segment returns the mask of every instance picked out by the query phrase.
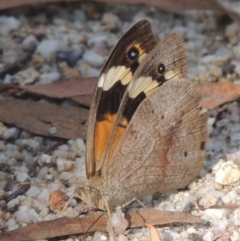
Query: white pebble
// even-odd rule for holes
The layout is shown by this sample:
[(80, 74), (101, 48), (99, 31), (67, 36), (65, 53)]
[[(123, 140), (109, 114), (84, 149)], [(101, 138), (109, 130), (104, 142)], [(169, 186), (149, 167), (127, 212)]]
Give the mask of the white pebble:
[(16, 175), (16, 180), (20, 182), (24, 182), (26, 179), (30, 179), (29, 175), (25, 172), (18, 172)]
[(235, 203), (237, 199), (238, 200), (239, 199), (239, 195), (237, 191), (235, 190), (233, 190), (229, 192), (221, 197), (222, 201), (227, 204), (231, 203)]
[(50, 191), (49, 189), (43, 188), (42, 190), (41, 188), (41, 192), (38, 196), (37, 199), (42, 202), (46, 202), (46, 201), (48, 198)]
[(79, 138), (77, 139), (74, 141), (75, 140), (71, 140), (67, 143), (70, 145), (70, 151), (74, 152), (74, 153), (78, 154), (79, 157), (84, 156), (85, 152), (86, 146), (83, 140)]
[(87, 51), (86, 51), (83, 56), (83, 60), (91, 65), (95, 67), (101, 67), (103, 64), (105, 60), (106, 59), (102, 56), (91, 50)]
[(20, 199), (18, 198), (14, 198), (16, 199), (13, 199), (7, 203), (7, 208), (10, 209), (17, 207), (20, 203)]
[(86, 179), (85, 163), (85, 157), (80, 157), (82, 158), (77, 158), (75, 161), (75, 167), (73, 173), (76, 178), (84, 180)]
[(128, 241), (128, 238), (122, 234), (120, 234), (117, 239), (117, 241)]
[(16, 139), (20, 132), (20, 130), (18, 128), (14, 127), (6, 129), (5, 130), (3, 134), (3, 139), (7, 140), (12, 139)]
[(214, 233), (211, 231), (207, 231), (205, 235), (203, 236), (203, 240), (206, 241), (210, 241), (214, 240)]
[[(115, 212), (112, 215), (111, 220), (111, 224), (114, 229), (116, 233), (116, 234), (120, 234), (124, 232), (127, 228), (129, 224), (129, 222), (125, 219), (124, 215), (126, 215), (122, 212), (121, 208), (117, 208)], [(108, 230), (108, 227), (107, 228)]]
[(35, 36), (33, 35), (29, 35), (23, 40), (22, 45), (22, 47), (26, 50), (32, 51), (35, 50), (35, 49), (38, 44), (38, 42)]
[(41, 192), (41, 190), (35, 186), (31, 186), (30, 188), (26, 193), (27, 196), (32, 197), (38, 197)]
[(52, 157), (50, 155), (46, 154), (42, 154), (38, 161), (40, 165), (51, 164), (52, 162)]
[[(203, 214), (202, 219), (206, 221), (209, 221), (213, 226), (220, 227), (220, 222), (221, 221), (228, 221), (226, 220), (229, 215), (229, 210), (225, 209), (207, 209), (203, 211)], [(221, 224), (222, 225), (224, 225), (224, 223)]]
[(240, 139), (240, 132), (236, 133), (233, 133), (231, 136), (231, 141), (239, 141)]
[(107, 35), (97, 35), (95, 36), (94, 36), (90, 38), (89, 37), (88, 43), (87, 41), (88, 46), (92, 46), (97, 44), (102, 43), (106, 41), (108, 37)]
[(47, 187), (50, 192), (57, 191), (55, 190), (60, 190), (64, 186), (62, 182), (58, 181), (54, 181), (56, 182), (49, 183)]
[(215, 56), (217, 61), (223, 61), (223, 62), (227, 61), (231, 58), (233, 54), (232, 49), (231, 49), (227, 47), (223, 46), (224, 47), (217, 48), (216, 53), (215, 51)]
[(43, 40), (38, 46), (36, 52), (42, 55), (47, 61), (51, 59), (54, 56), (57, 51), (62, 49), (67, 46), (66, 45), (65, 43), (59, 40), (53, 39), (49, 39), (47, 40)]
[(21, 140), (19, 144), (23, 146), (23, 147), (27, 149), (27, 151), (31, 152), (33, 154), (37, 153), (38, 149), (39, 151), (40, 146), (39, 142), (35, 141), (37, 140), (31, 139), (24, 139), (22, 140)]
[(48, 129), (49, 134), (53, 135), (57, 134), (58, 130), (56, 127), (52, 127)]
[(17, 18), (13, 17), (1, 16), (0, 19), (0, 26), (1, 26), (0, 30), (0, 34), (3, 35), (8, 35), (11, 31), (16, 30), (20, 27), (20, 22)]
[(37, 176), (38, 178), (43, 179), (48, 172), (49, 172), (49, 168), (47, 166), (42, 168), (38, 171)]
[(60, 181), (61, 179), (66, 180), (68, 180), (73, 177), (73, 173), (72, 172), (68, 172), (64, 171), (66, 172), (61, 172), (61, 174), (59, 176)]
[(240, 169), (237, 165), (232, 162), (228, 161), (228, 162), (223, 163), (217, 171), (216, 170), (215, 177), (215, 181), (223, 185), (235, 185), (239, 183), (240, 181)]
[(238, 209), (234, 210), (233, 214), (234, 216), (233, 215), (234, 224), (239, 226), (240, 224), (240, 208), (236, 208)]
[(230, 43), (234, 44), (238, 43), (239, 39), (239, 30), (240, 32), (239, 25), (235, 22), (233, 22), (233, 23), (227, 26), (225, 30), (225, 34), (228, 38), (230, 42)]
[(25, 85), (34, 83), (39, 77), (39, 73), (34, 69), (32, 68), (28, 68), (28, 69), (20, 71), (12, 77), (12, 79), (13, 83), (18, 84), (21, 86), (23, 86)]
[(200, 60), (200, 63), (203, 64), (207, 65), (214, 62), (216, 58), (215, 59), (215, 55), (205, 55), (207, 56), (203, 56)]
[(39, 216), (43, 218), (49, 214), (49, 208), (47, 207), (45, 207), (41, 209), (39, 213)]
[(95, 232), (91, 240), (94, 241), (107, 241), (108, 239), (107, 234), (102, 232), (96, 231), (98, 232)]
[(10, 218), (6, 223), (6, 227), (7, 226), (9, 231), (12, 230), (16, 229), (17, 227), (18, 229), (18, 225), (16, 224), (16, 220), (14, 218)]
[(62, 145), (57, 148), (58, 150), (68, 152), (69, 150), (69, 149), (68, 145), (64, 144)]
[(20, 209), (24, 206), (20, 207), (19, 208), (19, 212), (18, 210), (15, 214), (16, 220), (18, 223), (27, 223), (32, 222), (36, 223), (38, 221), (34, 214), (29, 212), (31, 211), (30, 210), (22, 209)]
[(113, 24), (118, 25), (120, 21), (117, 15), (114, 14), (110, 12), (107, 12), (103, 14), (102, 19), (102, 23), (105, 24), (109, 24), (109, 23)]
[(204, 206), (205, 209), (210, 207), (216, 204), (218, 200), (218, 198), (214, 196), (210, 193), (207, 193), (206, 196), (203, 197), (200, 203), (200, 204)]
[(57, 162), (57, 167), (59, 172), (68, 171), (72, 170), (74, 167), (74, 162), (72, 161), (67, 160), (59, 158), (58, 158), (56, 162)]
[(44, 73), (40, 75), (40, 78), (39, 83), (42, 84), (50, 84), (59, 80), (60, 78), (61, 77), (59, 72), (51, 72), (49, 73)]
[(231, 236), (230, 239), (232, 241), (239, 241), (240, 239), (240, 232), (238, 231), (233, 231)]

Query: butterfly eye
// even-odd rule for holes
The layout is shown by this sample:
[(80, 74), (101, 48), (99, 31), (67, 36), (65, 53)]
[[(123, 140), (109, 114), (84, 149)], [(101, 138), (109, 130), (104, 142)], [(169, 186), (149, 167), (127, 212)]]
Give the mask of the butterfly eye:
[(159, 74), (163, 74), (165, 72), (165, 68), (164, 64), (160, 64), (158, 67), (158, 70)]
[(132, 49), (131, 47), (127, 54), (129, 59), (134, 60), (137, 58), (138, 58), (139, 52), (137, 48), (136, 47), (132, 47)]

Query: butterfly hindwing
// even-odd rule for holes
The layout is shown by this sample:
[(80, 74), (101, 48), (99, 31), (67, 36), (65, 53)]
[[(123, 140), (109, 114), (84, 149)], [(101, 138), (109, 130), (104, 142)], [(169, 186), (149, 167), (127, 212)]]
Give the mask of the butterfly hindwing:
[(143, 20), (136, 24), (126, 32), (115, 47), (103, 68), (98, 81), (93, 98), (93, 100), (90, 111), (88, 123), (87, 140), (86, 163), (86, 170), (88, 178), (95, 175), (100, 175), (103, 160), (107, 149), (109, 138), (111, 134), (122, 98), (129, 82), (130, 82), (134, 73), (140, 64), (151, 50), (156, 44), (156, 41), (153, 35), (149, 21)]
[(183, 78), (178, 80), (169, 80), (149, 96), (144, 99), (134, 114), (123, 135), (112, 157), (112, 161), (108, 162), (106, 175), (107, 175), (106, 181), (111, 179), (111, 183), (107, 183), (106, 193), (112, 193), (109, 191), (114, 190), (114, 192), (109, 200), (109, 206), (115, 207), (129, 201), (137, 196), (142, 196), (151, 194), (155, 192), (164, 192), (175, 189), (184, 187), (196, 178), (203, 165), (205, 158), (204, 144), (208, 137), (206, 126), (208, 116), (207, 112), (202, 112), (199, 107), (200, 95), (195, 89), (192, 83)]

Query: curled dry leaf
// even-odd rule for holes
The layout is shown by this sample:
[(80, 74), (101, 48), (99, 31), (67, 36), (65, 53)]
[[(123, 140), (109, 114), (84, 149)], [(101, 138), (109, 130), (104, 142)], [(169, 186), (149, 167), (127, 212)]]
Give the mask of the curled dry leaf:
[(153, 225), (149, 224), (145, 224), (145, 226), (147, 226), (149, 228), (150, 232), (151, 241), (163, 241), (163, 240), (157, 230)]
[[(88, 115), (88, 110), (81, 108), (74, 107), (70, 106), (66, 107), (56, 105), (45, 102), (40, 102), (28, 101), (4, 99), (0, 101), (0, 121), (5, 123), (10, 124), (29, 131), (33, 133), (45, 136), (54, 137), (58, 137), (68, 139), (85, 138), (86, 130), (85, 123), (87, 119)], [(54, 133), (52, 131), (54, 127)]]
[[(232, 3), (225, 0), (226, 1), (220, 0), (204, 0), (200, 1), (196, 0), (177, 0), (179, 1), (173, 0), (148, 0), (147, 3), (149, 5), (156, 6), (170, 12), (178, 12), (191, 9), (201, 10), (208, 9), (219, 11), (226, 13), (229, 17), (236, 21), (240, 22), (240, 16), (236, 9), (234, 7), (234, 2)], [(4, 0), (0, 0), (0, 9), (4, 9), (11, 8), (19, 6), (31, 4), (40, 3), (50, 2), (49, 0), (14, 0), (10, 1)], [(135, 4), (142, 4), (140, 3), (146, 4), (146, 0), (118, 0), (114, 2), (116, 3)], [(111, 3), (111, 0), (97, 0), (95, 1), (100, 2)], [(59, 0), (51, 0), (51, 2), (56, 2), (61, 1)]]
[(96, 86), (97, 79), (95, 78), (89, 78), (87, 79), (75, 79), (65, 80), (50, 84), (42, 85), (24, 85), (26, 86), (9, 85), (0, 83), (0, 91), (8, 90), (9, 93), (17, 96), (22, 95), (23, 91), (26, 92), (24, 91), (34, 94), (45, 96), (51, 98), (56, 98), (61, 99), (66, 98), (70, 98), (76, 102), (83, 105), (90, 106), (95, 86)]
[[(106, 231), (106, 227), (108, 216), (106, 213), (96, 213), (90, 216), (81, 218), (61, 218), (51, 221), (47, 221), (39, 223), (33, 224), (10, 231), (4, 233), (0, 233), (0, 240), (3, 241), (15, 240), (22, 241), (35, 240), (44, 239), (63, 236), (68, 235), (92, 232), (99, 231)], [(194, 216), (190, 214), (177, 212), (161, 211), (153, 209), (149, 209), (135, 212), (126, 213), (125, 217), (126, 217), (130, 224), (129, 227), (131, 228), (144, 226), (144, 223), (151, 223), (154, 225), (160, 225), (172, 223), (202, 223), (202, 220), (198, 217)]]
[(210, 84), (200, 85), (196, 87), (199, 92), (201, 93), (202, 97), (200, 104), (201, 106), (206, 108), (208, 109), (212, 109), (218, 106), (227, 102), (233, 101), (240, 97), (240, 86), (229, 83), (212, 83)]
[(56, 190), (56, 191), (51, 192), (48, 198), (48, 201), (50, 209), (55, 212), (58, 211), (62, 211), (66, 205), (67, 203), (67, 199), (68, 199), (65, 193), (60, 190)]

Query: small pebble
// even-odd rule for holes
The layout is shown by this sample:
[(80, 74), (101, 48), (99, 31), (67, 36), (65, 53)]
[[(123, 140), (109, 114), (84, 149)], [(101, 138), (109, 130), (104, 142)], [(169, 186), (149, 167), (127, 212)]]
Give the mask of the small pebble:
[(103, 66), (103, 64), (105, 60), (106, 59), (102, 56), (93, 51), (89, 50), (90, 51), (86, 51), (83, 56), (83, 60), (87, 63), (88, 63), (93, 66), (95, 67), (99, 67)]
[(58, 131), (56, 127), (52, 127), (48, 129), (49, 134), (53, 135), (57, 134)]
[(11, 31), (18, 30), (20, 26), (20, 22), (17, 18), (10, 16), (9, 17), (5, 16), (0, 16), (0, 26), (1, 26), (0, 30), (0, 34), (2, 35), (6, 35), (10, 34)]
[(47, 39), (49, 40), (43, 40), (38, 46), (36, 52), (40, 54), (48, 61), (49, 61), (53, 58), (57, 51), (63, 49), (66, 45), (67, 44), (59, 40), (51, 39)]
[(55, 82), (59, 80), (60, 78), (60, 73), (58, 72), (53, 72), (49, 73), (44, 73), (40, 75), (39, 84), (50, 84)]
[(15, 127), (10, 127), (12, 128), (5, 129), (3, 133), (3, 139), (7, 140), (12, 139), (16, 139), (18, 136), (20, 132), (20, 131), (19, 129)]
[(218, 183), (225, 185), (237, 185), (240, 181), (240, 169), (237, 165), (232, 162), (228, 161), (228, 162), (223, 163), (220, 167), (216, 172), (215, 177), (215, 181)]

